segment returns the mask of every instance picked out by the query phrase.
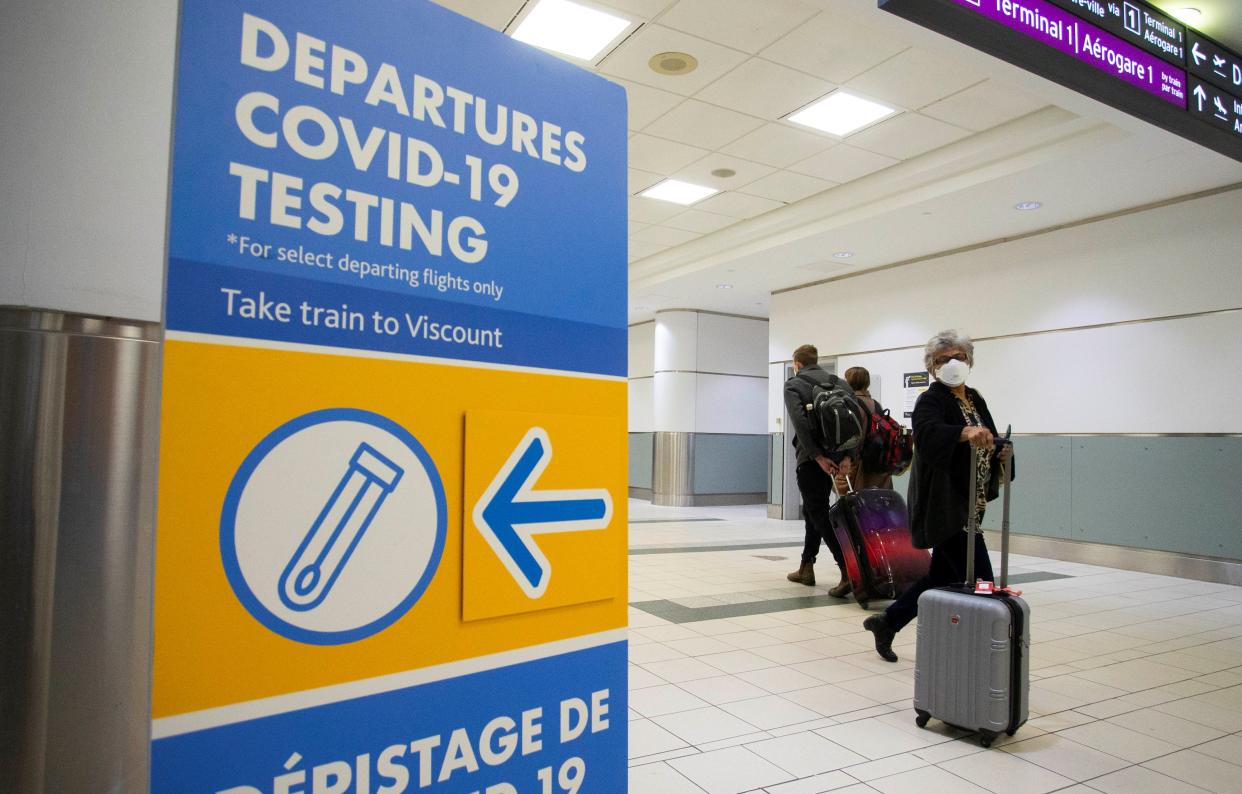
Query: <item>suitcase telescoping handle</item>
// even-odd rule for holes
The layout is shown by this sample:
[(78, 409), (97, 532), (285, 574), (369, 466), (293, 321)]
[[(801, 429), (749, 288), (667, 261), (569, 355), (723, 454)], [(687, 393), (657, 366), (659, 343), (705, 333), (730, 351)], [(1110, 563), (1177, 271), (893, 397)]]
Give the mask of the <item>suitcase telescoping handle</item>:
[[(967, 540), (967, 572), (965, 586), (973, 590), (976, 584), (975, 569), (975, 560), (976, 536), (978, 532), (978, 516), (976, 504), (977, 468), (972, 461), (969, 475)], [(1004, 491), (1003, 500), (1001, 530), (1001, 570), (999, 589), (1005, 589), (1008, 585), (1008, 553), (1010, 526), (1010, 494), (1009, 461), (1001, 461), (1001, 480)], [(1008, 426), (1004, 437), (996, 439), (997, 450), (1012, 444), (1011, 437), (1012, 427)]]

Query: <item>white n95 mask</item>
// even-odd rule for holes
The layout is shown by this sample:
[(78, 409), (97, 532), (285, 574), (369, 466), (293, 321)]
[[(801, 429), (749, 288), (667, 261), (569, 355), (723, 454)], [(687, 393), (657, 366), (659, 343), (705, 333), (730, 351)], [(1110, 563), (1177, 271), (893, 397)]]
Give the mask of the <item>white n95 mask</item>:
[(970, 366), (965, 362), (954, 359), (947, 362), (937, 370), (936, 376), (939, 381), (948, 387), (953, 388), (964, 384), (970, 372)]

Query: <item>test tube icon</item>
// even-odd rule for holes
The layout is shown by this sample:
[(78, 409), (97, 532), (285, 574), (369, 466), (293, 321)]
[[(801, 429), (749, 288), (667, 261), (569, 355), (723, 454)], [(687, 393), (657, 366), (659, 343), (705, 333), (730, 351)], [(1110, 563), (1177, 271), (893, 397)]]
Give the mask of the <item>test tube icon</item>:
[(278, 583), (279, 596), (284, 605), (293, 610), (303, 612), (313, 609), (326, 598), (389, 494), (393, 491), (404, 473), (402, 469), (369, 444), (362, 442), (353, 453), (346, 470), (284, 569)]

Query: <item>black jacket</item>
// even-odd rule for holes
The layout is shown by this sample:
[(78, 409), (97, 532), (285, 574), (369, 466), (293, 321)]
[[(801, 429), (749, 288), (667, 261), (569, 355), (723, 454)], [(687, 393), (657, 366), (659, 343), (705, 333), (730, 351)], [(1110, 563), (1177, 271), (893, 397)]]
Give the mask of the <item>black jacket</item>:
[[(958, 439), (967, 423), (956, 397), (949, 388), (936, 381), (918, 398), (912, 419), (915, 451), (907, 497), (913, 545), (918, 548), (932, 548), (966, 528), (969, 505), (973, 505), (973, 498), (969, 493), (969, 478), (973, 457), (970, 445)], [(967, 394), (988, 429), (997, 435), (997, 429), (986, 403), (978, 392), (968, 387)], [(1000, 484), (1000, 463), (994, 458), (987, 499), (996, 499)], [(1013, 459), (1010, 464), (1012, 481)]]
[(845, 389), (849, 393), (853, 393), (846, 382), (816, 365), (811, 365), (802, 368), (799, 372), (787, 380), (784, 387), (784, 398), (789, 420), (789, 428), (793, 430), (791, 442), (797, 451), (796, 459), (798, 465), (813, 461), (817, 457), (826, 454), (813, 433), (805, 408), (811, 401), (813, 386), (820, 385), (829, 388), (834, 386)]

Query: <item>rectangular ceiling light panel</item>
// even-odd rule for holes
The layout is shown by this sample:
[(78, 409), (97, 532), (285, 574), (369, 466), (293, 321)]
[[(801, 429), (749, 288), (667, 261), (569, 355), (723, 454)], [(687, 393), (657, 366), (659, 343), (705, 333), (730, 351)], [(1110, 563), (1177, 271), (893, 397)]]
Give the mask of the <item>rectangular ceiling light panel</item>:
[(684, 205), (690, 205), (702, 200), (718, 192), (716, 189), (673, 179), (667, 179), (640, 193), (641, 197), (656, 199)]
[(841, 138), (897, 113), (896, 109), (855, 95), (842, 90), (838, 90), (794, 113), (787, 117), (791, 122), (825, 132)]
[(586, 61), (592, 61), (621, 35), (633, 25), (633, 21), (567, 0), (539, 0), (511, 34), (514, 39), (544, 49)]

